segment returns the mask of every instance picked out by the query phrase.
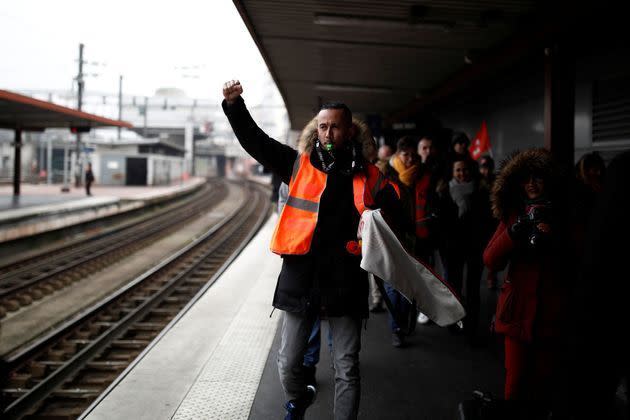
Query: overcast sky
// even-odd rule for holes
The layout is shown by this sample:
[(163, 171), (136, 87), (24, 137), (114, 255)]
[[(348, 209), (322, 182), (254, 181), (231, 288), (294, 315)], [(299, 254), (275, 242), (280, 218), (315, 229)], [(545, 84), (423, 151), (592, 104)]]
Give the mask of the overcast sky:
[[(106, 1), (84, 0), (18, 0), (3, 1), (0, 10), (0, 89), (17, 90), (44, 89), (70, 89), (73, 77), (77, 75), (79, 43), (85, 44), (84, 58), (89, 63), (83, 68), (86, 74), (99, 73), (98, 77), (86, 77), (86, 90), (118, 93), (118, 75), (124, 75), (124, 90), (126, 94), (151, 96), (159, 87), (180, 87), (191, 97), (213, 99), (219, 99), (222, 81), (238, 77), (251, 92), (262, 79), (261, 75), (268, 70), (233, 3), (228, 0), (110, 0)], [(185, 66), (199, 68), (183, 70)], [(108, 64), (103, 66), (94, 62)]]

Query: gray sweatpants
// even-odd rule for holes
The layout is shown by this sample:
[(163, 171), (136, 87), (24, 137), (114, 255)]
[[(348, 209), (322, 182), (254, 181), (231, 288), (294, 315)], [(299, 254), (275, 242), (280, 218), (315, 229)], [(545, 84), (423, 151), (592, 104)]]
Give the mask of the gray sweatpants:
[[(334, 420), (340, 420), (357, 419), (360, 396), (360, 379), (359, 356), (361, 345), (361, 318), (343, 317), (332, 317), (327, 320), (332, 334), (333, 361), (335, 374)], [(303, 357), (307, 347), (308, 339), (312, 329), (314, 318), (284, 311), (284, 316), (281, 334), (281, 342), (278, 357), (278, 369), (281, 383), (288, 400), (297, 399), (304, 391), (306, 386), (303, 369)]]

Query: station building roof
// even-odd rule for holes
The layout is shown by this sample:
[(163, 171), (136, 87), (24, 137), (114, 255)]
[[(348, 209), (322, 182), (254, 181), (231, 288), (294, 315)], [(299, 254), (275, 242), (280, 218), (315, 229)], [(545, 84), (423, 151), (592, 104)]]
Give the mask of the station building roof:
[(107, 118), (73, 109), (6, 90), (0, 90), (0, 128), (39, 131), (48, 128), (61, 128), (65, 127), (90, 128), (112, 126), (126, 128), (132, 128), (131, 123)]
[(97, 138), (95, 139), (90, 139), (89, 143), (94, 145), (107, 146), (113, 148), (124, 146), (165, 146), (174, 150), (182, 152), (185, 152), (185, 147), (182, 145), (168, 139), (162, 138), (147, 138), (125, 139), (118, 139), (114, 140), (108, 139), (101, 139)]
[(426, 104), (460, 88), (485, 72), (486, 76), (499, 68), (502, 60), (508, 60), (514, 56), (514, 46), (523, 49), (525, 45), (519, 37), (532, 41), (542, 24), (537, 20), (540, 16), (540, 2), (528, 0), (485, 0), (472, 2), (460, 0), (421, 2), (406, 0), (387, 2), (380, 0), (366, 0), (358, 2), (324, 2), (317, 0), (233, 0), (270, 70), (288, 109), (291, 127), (300, 131), (321, 104), (333, 100), (343, 100), (355, 113), (388, 116), (396, 113), (404, 120), (405, 109), (412, 112), (420, 104)]

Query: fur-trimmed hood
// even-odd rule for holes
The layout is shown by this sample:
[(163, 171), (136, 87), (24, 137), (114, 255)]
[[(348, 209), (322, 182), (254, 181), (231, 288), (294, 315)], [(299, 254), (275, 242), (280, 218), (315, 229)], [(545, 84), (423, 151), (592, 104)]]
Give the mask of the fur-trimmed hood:
[[(359, 142), (362, 146), (363, 157), (369, 162), (374, 162), (377, 157), (377, 148), (373, 137), (371, 131), (365, 122), (353, 117), (353, 125), (355, 128), (355, 135), (353, 140)], [(317, 135), (317, 119), (315, 116), (305, 127), (300, 135), (298, 142), (298, 151), (300, 154), (305, 153), (310, 153), (313, 149)]]
[(512, 212), (521, 211), (523, 207), (523, 194), (521, 182), (532, 174), (542, 177), (545, 182), (546, 197), (553, 201), (559, 190), (560, 184), (564, 178), (554, 163), (551, 153), (547, 150), (542, 148), (535, 148), (522, 151), (516, 151), (502, 161), (500, 171), (493, 186), (491, 194), (491, 200), (493, 215), (500, 220), (506, 220)]

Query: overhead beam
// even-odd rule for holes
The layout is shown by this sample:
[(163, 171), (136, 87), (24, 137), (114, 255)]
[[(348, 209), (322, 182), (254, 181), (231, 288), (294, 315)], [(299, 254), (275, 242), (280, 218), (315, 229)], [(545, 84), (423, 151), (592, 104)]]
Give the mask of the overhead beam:
[(280, 83), (271, 61), (263, 45), (260, 37), (255, 29), (253, 24), (241, 0), (232, 0), (238, 12), (243, 20), (265, 63), (270, 73), (272, 78), (280, 93), (290, 118), (291, 118), (290, 112), (290, 108), (285, 91)]
[(331, 39), (323, 39), (300, 37), (269, 36), (264, 39), (264, 43), (293, 42), (305, 43), (328, 48), (353, 48), (360, 47), (389, 49), (398, 49), (414, 51), (422, 51), (434, 53), (454, 53), (463, 53), (469, 50), (465, 48), (422, 46), (418, 46), (396, 43), (388, 43), (364, 41), (343, 41)]
[(514, 63), (531, 52), (536, 47), (542, 45), (545, 38), (553, 29), (551, 24), (546, 24), (535, 29), (516, 35), (502, 47), (488, 53), (486, 57), (453, 75), (435, 89), (431, 94), (413, 101), (398, 111), (389, 115), (387, 123), (404, 120), (420, 112), (425, 108), (446, 99), (457, 92), (486, 77)]

